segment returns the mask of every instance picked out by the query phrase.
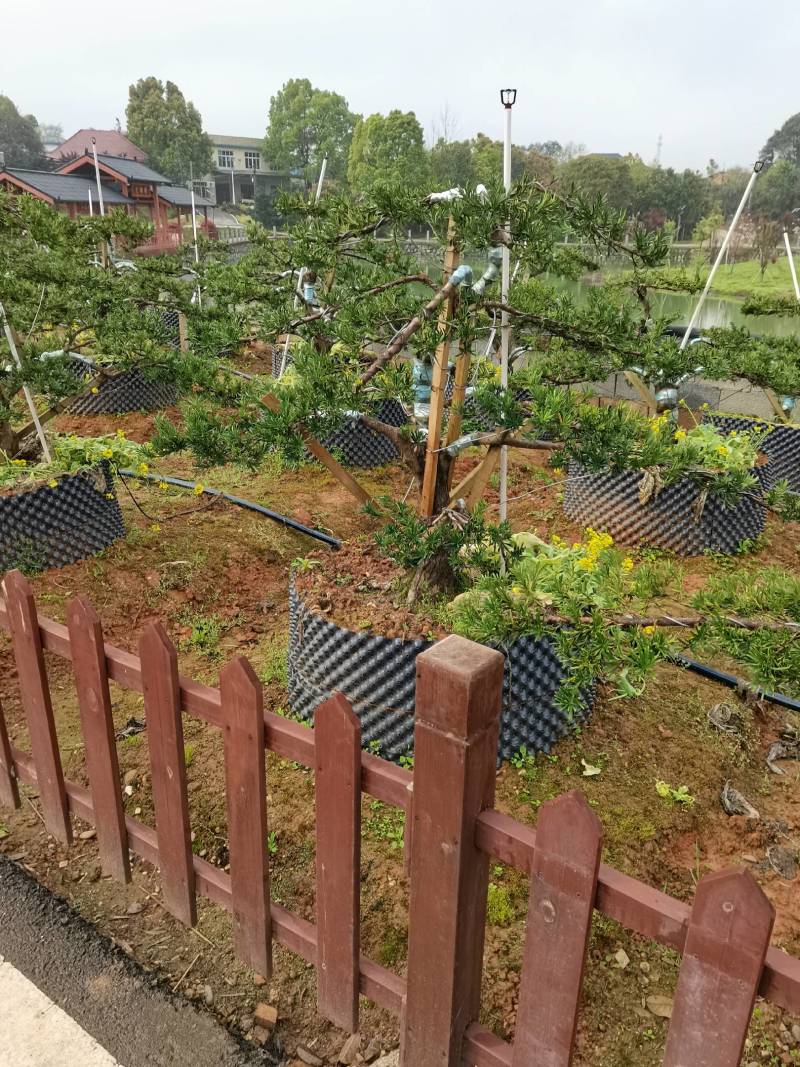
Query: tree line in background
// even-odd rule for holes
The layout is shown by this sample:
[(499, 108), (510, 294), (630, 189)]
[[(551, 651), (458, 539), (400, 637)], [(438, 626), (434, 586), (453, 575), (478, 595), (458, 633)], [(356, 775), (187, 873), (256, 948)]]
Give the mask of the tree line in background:
[[(363, 195), (379, 184), (405, 184), (423, 190), (490, 183), (502, 173), (502, 144), (482, 133), (468, 139), (455, 138), (452, 118), (445, 108), (431, 147), (426, 146), (422, 126), (413, 111), (361, 116), (352, 111), (343, 95), (314, 87), (308, 79), (291, 79), (271, 98), (263, 152), (271, 167), (303, 181), (309, 190), (317, 180), (323, 157), (328, 157), (326, 180), (332, 188)], [(572, 187), (591, 197), (603, 196), (611, 207), (629, 214), (651, 229), (666, 227), (679, 239), (711, 240), (710, 233), (734, 213), (751, 173), (743, 166), (721, 170), (712, 158), (704, 173), (649, 164), (634, 154), (585, 153), (583, 146), (550, 141), (512, 148), (512, 179), (527, 174), (543, 182)], [(126, 112), (127, 135), (147, 153), (153, 167), (178, 183), (213, 171), (213, 150), (198, 109), (174, 83), (147, 76), (130, 87)], [(756, 184), (749, 207), (754, 218), (793, 225), (800, 210), (800, 112), (787, 120), (767, 141), (761, 153), (770, 165)], [(0, 147), (8, 167), (47, 167), (42, 127), (32, 115), (22, 115), (8, 97), (0, 95)]]

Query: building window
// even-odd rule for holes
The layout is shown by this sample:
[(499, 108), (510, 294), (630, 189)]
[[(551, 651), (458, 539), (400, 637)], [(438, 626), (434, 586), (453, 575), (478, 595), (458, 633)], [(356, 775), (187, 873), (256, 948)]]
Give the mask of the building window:
[(249, 170), (260, 170), (261, 159), (259, 151), (244, 151), (245, 168)]
[(218, 149), (218, 164), (221, 169), (233, 169), (234, 163), (234, 152), (230, 149)]

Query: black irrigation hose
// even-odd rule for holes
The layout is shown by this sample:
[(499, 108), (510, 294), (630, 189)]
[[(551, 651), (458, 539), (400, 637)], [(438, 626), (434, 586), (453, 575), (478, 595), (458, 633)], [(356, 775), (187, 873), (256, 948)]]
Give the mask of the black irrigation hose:
[[(738, 690), (743, 689), (743, 680), (736, 676), (701, 663), (681, 654), (675, 654), (670, 657), (670, 660), (680, 666), (699, 674), (704, 677)], [(800, 713), (800, 701), (784, 694), (768, 692), (758, 687), (746, 685), (746, 690), (753, 693), (760, 698), (793, 711)]]
[[(259, 504), (216, 489), (203, 487), (201, 493), (223, 498), (236, 505), (262, 515), (290, 529), (313, 538), (327, 545), (333, 549), (338, 549), (342, 546), (340, 540), (321, 531), (310, 528), (286, 516), (268, 509)], [(140, 474), (131, 470), (119, 469), (118, 474), (123, 477), (156, 482), (162, 482), (182, 488), (195, 489), (196, 483), (186, 480), (163, 475), (147, 474)]]

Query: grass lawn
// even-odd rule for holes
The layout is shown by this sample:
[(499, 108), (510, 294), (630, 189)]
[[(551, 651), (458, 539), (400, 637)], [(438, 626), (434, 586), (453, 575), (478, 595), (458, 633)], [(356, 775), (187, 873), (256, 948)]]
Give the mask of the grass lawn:
[(750, 260), (730, 265), (722, 265), (716, 274), (712, 288), (713, 293), (724, 296), (772, 295), (792, 295), (794, 291), (787, 257), (783, 256), (774, 263), (769, 264), (762, 278), (758, 261)]

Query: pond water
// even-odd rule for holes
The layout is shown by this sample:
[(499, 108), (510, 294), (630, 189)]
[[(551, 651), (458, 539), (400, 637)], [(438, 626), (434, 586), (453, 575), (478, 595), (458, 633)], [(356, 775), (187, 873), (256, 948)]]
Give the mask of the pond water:
[[(782, 316), (756, 316), (744, 315), (741, 310), (742, 304), (739, 300), (709, 296), (704, 304), (698, 323), (699, 328), (734, 326), (744, 327), (753, 333), (768, 336), (794, 336), (798, 331), (798, 320)], [(652, 292), (651, 299), (654, 315), (667, 316), (672, 324), (688, 324), (698, 296), (667, 292)], [(555, 288), (569, 292), (579, 301), (592, 288), (591, 283), (584, 281), (571, 281), (554, 276), (546, 276), (544, 280)]]

